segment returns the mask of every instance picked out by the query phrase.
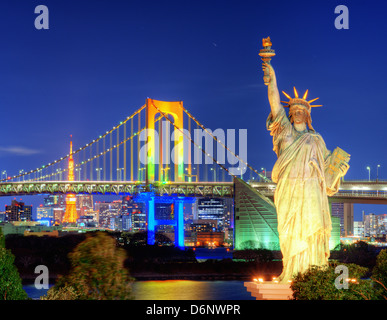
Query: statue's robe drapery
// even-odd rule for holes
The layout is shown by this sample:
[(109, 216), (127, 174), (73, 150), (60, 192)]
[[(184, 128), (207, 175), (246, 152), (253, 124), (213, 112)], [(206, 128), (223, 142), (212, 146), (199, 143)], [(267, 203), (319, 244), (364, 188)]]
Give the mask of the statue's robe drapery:
[(273, 137), (274, 150), (278, 157), (272, 172), (272, 180), (277, 183), (274, 198), (278, 220), (278, 230), (281, 250), (283, 257), (283, 271), (279, 278), (283, 282), (290, 280), (296, 273), (305, 271), (312, 265), (322, 266), (328, 263), (329, 253), (329, 241), (331, 229), (331, 221), (329, 205), (326, 189), (324, 174), (326, 164), (330, 154), (321, 135), (310, 130), (299, 132), (292, 126), (283, 108), (274, 118), (271, 112), (267, 120), (267, 128)]

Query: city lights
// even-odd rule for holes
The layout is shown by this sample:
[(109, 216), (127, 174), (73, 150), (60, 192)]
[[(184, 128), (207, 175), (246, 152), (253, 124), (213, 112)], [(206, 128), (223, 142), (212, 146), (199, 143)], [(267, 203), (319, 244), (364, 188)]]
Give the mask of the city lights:
[[(385, 41), (383, 32), (385, 5), (374, 4), (345, 6), (326, 2), (291, 5), (269, 2), (212, 2), (171, 5), (159, 2), (150, 3), (120, 1), (110, 4), (68, 0), (60, 4), (48, 2), (44, 14), (39, 14), (32, 5), (3, 3), (2, 72), (3, 142), (0, 148), (0, 193), (3, 203), (0, 213), (0, 271), (0, 300), (139, 300), (132, 309), (125, 303), (125, 313), (189, 317), (189, 313), (209, 316), (237, 310), (234, 315), (256, 317), (259, 306), (249, 313), (238, 300), (386, 300), (385, 267), (387, 240), (387, 181), (384, 177), (385, 123), (383, 98)], [(177, 302), (148, 302), (161, 299), (185, 300), (188, 307), (179, 307)], [(362, 60), (368, 52), (366, 66), (356, 68), (354, 63)], [(42, 292), (36, 279), (49, 284)], [(195, 299), (216, 301), (195, 303)], [(86, 312), (99, 309), (85, 307)]]

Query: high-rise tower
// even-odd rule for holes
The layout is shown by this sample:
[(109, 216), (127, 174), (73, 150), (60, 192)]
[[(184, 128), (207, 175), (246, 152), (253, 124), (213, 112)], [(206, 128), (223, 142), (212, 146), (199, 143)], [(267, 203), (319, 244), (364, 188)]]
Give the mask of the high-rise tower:
[[(76, 198), (75, 194), (67, 194), (66, 197), (66, 208), (65, 215), (63, 221), (63, 222), (68, 223), (72, 223), (76, 222), (77, 218), (76, 202)], [(74, 181), (74, 162), (72, 154), (73, 154), (72, 147), (72, 140), (71, 138), (70, 145), (70, 152), (68, 168), (68, 181)]]

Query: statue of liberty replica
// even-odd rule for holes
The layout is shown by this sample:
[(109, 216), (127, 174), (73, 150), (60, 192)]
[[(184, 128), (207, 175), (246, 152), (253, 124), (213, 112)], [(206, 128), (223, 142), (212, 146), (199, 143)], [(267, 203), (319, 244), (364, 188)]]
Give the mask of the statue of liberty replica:
[[(328, 264), (328, 259), (330, 255), (329, 242), (331, 230), (331, 221), (328, 197), (333, 195), (338, 191), (341, 179), (346, 173), (348, 169), (349, 154), (337, 147), (332, 153), (327, 148), (321, 135), (316, 132), (312, 126), (311, 111), (313, 107), (321, 107), (321, 105), (311, 105), (318, 98), (307, 101), (308, 89), (301, 98), (295, 87), (293, 99), (289, 94), (283, 92), (288, 101), (280, 101), (275, 72), (270, 61), (275, 54), (270, 39), (263, 39), (263, 48), (259, 54), (263, 59), (264, 81), (268, 88), (268, 95), (271, 111), (267, 119), (266, 125), (273, 139), (273, 149), (278, 158), (272, 170), (272, 180), (277, 184), (274, 196), (274, 202), (277, 213), (280, 246), (283, 257), (283, 270), (278, 279), (281, 283), (287, 282), (299, 272), (304, 272), (311, 266), (323, 266)], [(286, 107), (289, 111), (288, 116), (285, 111)]]

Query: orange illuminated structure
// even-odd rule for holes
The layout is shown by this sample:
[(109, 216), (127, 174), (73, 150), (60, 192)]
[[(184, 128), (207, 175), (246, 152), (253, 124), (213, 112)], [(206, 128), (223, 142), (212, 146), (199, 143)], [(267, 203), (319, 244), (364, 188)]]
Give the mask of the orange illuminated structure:
[(197, 246), (203, 246), (216, 247), (220, 246), (224, 244), (224, 232), (197, 232), (197, 236), (196, 243)]
[[(184, 181), (184, 153), (183, 134), (181, 130), (184, 130), (183, 121), (183, 102), (181, 101), (170, 102), (155, 100), (147, 98), (146, 103), (147, 108), (146, 111), (146, 127), (148, 131), (147, 134), (147, 154), (146, 177), (146, 181), (151, 183), (155, 181), (155, 133), (155, 119), (156, 115), (160, 114), (166, 117), (169, 115), (173, 118), (173, 125), (176, 130), (174, 132), (175, 149), (174, 158), (174, 181)], [(159, 179), (161, 182), (162, 172), (164, 170), (163, 159), (163, 151), (162, 140), (159, 149)], [(188, 162), (188, 174), (191, 174), (191, 164)]]
[[(75, 194), (67, 194), (66, 197), (66, 208), (65, 215), (63, 221), (63, 222), (68, 223), (72, 223), (76, 222), (77, 218), (76, 203), (76, 198)], [(70, 152), (68, 168), (68, 181), (74, 181), (74, 162), (72, 154), (73, 154), (72, 147), (72, 139), (70, 142)]]

